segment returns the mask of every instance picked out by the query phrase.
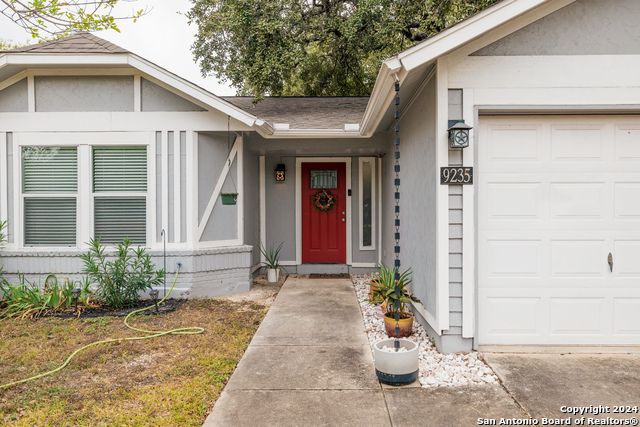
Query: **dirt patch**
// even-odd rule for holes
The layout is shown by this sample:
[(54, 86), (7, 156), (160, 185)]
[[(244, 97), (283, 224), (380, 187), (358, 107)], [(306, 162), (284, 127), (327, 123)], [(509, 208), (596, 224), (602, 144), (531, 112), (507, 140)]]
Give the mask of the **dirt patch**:
[(219, 299), (236, 302), (242, 302), (262, 305), (268, 308), (272, 305), (280, 289), (288, 278), (300, 277), (299, 275), (293, 274), (280, 274), (280, 280), (276, 283), (269, 283), (266, 279), (266, 275), (260, 275), (255, 278), (253, 284), (253, 289), (250, 291), (245, 293), (221, 297), (217, 298)]

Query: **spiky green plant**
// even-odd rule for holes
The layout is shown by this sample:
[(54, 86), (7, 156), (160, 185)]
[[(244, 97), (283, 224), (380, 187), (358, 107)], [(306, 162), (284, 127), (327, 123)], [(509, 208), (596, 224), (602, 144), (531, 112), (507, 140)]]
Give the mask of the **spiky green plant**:
[(279, 262), (280, 254), (284, 242), (282, 242), (275, 250), (272, 244), (268, 250), (262, 245), (259, 248), (266, 260), (262, 263), (266, 268), (271, 269), (277, 269), (282, 267)]
[(71, 291), (75, 288), (82, 289), (79, 298), (79, 303), (86, 304), (92, 293), (88, 280), (72, 281), (65, 277), (60, 282), (55, 274), (51, 274), (45, 279), (44, 286), (26, 279), (24, 274), (18, 273), (18, 284), (13, 285), (5, 280), (0, 280), (0, 302), (3, 307), (0, 312), (0, 317), (11, 317), (32, 318), (41, 316), (48, 311), (72, 307), (75, 302)]
[[(390, 268), (384, 265), (380, 265), (377, 272), (372, 279), (376, 281), (376, 285), (372, 291), (369, 300), (370, 304), (380, 304), (386, 301), (387, 305), (386, 313), (394, 314), (404, 312), (406, 305), (412, 302), (421, 303), (419, 299), (413, 295), (407, 287), (411, 282), (411, 268), (399, 273), (397, 267)], [(396, 307), (396, 301), (400, 302)], [(398, 279), (395, 278), (398, 273)]]

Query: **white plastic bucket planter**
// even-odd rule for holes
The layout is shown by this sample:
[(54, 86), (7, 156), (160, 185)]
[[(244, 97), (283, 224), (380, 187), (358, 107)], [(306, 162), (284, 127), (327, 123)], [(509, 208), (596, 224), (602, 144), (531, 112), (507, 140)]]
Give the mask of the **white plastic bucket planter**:
[(385, 346), (393, 348), (395, 339), (385, 339), (375, 343), (374, 348), (375, 366), (376, 374), (380, 381), (386, 384), (397, 386), (413, 383), (419, 377), (419, 349), (418, 344), (407, 339), (399, 339), (400, 347), (406, 349), (406, 351), (390, 352), (383, 350)]
[(267, 281), (270, 283), (274, 283), (278, 282), (279, 278), (279, 269), (267, 269)]

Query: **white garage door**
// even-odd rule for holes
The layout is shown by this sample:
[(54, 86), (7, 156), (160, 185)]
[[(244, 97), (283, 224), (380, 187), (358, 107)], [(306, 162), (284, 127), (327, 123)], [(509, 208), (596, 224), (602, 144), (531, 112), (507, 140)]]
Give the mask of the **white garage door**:
[[(484, 117), (480, 119), (478, 177), (479, 343), (486, 344), (617, 345), (640, 344), (640, 116), (555, 116), (513, 117)], [(609, 253), (612, 257), (613, 272), (608, 263)]]

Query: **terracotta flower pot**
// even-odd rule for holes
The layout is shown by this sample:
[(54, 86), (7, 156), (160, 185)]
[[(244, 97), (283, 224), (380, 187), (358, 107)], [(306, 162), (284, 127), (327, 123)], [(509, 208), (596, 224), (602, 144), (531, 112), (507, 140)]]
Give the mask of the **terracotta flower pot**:
[[(407, 337), (411, 335), (412, 331), (413, 321), (413, 317), (412, 313), (407, 312), (403, 312), (400, 319), (399, 324), (400, 332), (397, 337)], [(393, 313), (385, 313), (384, 318), (386, 331), (389, 337), (394, 338), (396, 337), (395, 331), (396, 323)]]

